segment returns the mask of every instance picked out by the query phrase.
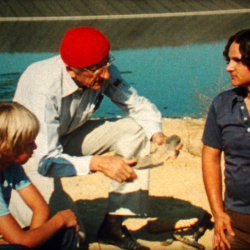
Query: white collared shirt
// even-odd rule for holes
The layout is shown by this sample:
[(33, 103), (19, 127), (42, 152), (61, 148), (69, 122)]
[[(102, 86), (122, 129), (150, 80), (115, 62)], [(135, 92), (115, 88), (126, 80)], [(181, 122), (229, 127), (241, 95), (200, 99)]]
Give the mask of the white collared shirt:
[[(155, 132), (162, 131), (161, 122), (162, 117), (156, 106), (147, 99), (138, 95), (135, 89), (128, 85), (121, 77), (119, 70), (113, 65), (109, 66), (110, 79), (106, 80), (104, 85), (100, 90), (82, 89), (77, 86), (66, 70), (66, 68), (60, 56), (56, 56), (49, 59), (34, 63), (27, 68), (20, 78), (14, 98), (14, 100), (22, 104), (32, 111), (38, 117), (41, 126), (39, 134), (36, 141), (38, 147), (35, 152), (35, 156), (39, 166), (39, 173), (50, 176), (49, 170), (52, 167), (67, 164), (72, 165), (74, 171), (70, 171), (58, 174), (58, 176), (79, 175), (91, 173), (89, 167), (91, 156), (73, 156), (63, 153), (63, 148), (59, 141), (61, 137), (73, 131), (84, 124), (91, 117), (95, 110), (96, 102), (98, 102), (99, 96), (103, 94), (107, 96), (120, 108), (129, 116), (136, 120), (137, 123), (142, 126), (149, 139)], [(51, 176), (57, 176), (54, 172)]]

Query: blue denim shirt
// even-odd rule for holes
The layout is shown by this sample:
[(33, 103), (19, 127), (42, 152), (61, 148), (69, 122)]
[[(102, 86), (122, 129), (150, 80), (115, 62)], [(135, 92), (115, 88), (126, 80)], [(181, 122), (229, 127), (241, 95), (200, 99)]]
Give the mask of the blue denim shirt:
[(6, 215), (10, 213), (8, 208), (11, 196), (11, 190), (14, 189), (19, 190), (27, 186), (31, 183), (29, 179), (26, 175), (21, 165), (11, 164), (8, 168), (4, 170), (4, 179), (2, 183), (0, 183), (0, 216)]
[(224, 151), (225, 159), (225, 182), (226, 188), (224, 205), (229, 209), (238, 212), (250, 214), (250, 119), (248, 111), (244, 101), (247, 93), (245, 89), (239, 87), (221, 93), (214, 99), (209, 111), (206, 123), (202, 140), (205, 145)]

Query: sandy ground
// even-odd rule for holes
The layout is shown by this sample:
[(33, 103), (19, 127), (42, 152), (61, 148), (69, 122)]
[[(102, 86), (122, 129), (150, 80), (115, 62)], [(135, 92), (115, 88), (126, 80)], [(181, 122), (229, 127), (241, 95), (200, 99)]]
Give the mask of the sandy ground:
[[(173, 235), (173, 230), (157, 233), (149, 233), (147, 225), (148, 221), (156, 220), (160, 221), (173, 220), (178, 221), (182, 219), (197, 218), (201, 217), (204, 211), (211, 213), (204, 188), (201, 169), (201, 139), (204, 123), (204, 119), (194, 119), (186, 118), (180, 119), (164, 118), (163, 124), (164, 134), (169, 135), (176, 134), (180, 136), (184, 145), (178, 158), (175, 160), (170, 159), (163, 165), (157, 168), (151, 169), (150, 192), (149, 203), (149, 218), (127, 218), (123, 223), (128, 227), (139, 242), (153, 249), (195, 249), (175, 239), (172, 243)], [(86, 227), (87, 241), (83, 249), (120, 249), (109, 245), (99, 245), (96, 241), (96, 237), (97, 231), (103, 219), (108, 202), (108, 188), (110, 180), (101, 173), (96, 173), (91, 175), (78, 177), (63, 178), (63, 183), (64, 189), (73, 199), (76, 202), (81, 214), (81, 217)], [(204, 245), (206, 249), (212, 249), (211, 240), (213, 230), (206, 230), (205, 234), (200, 238), (198, 242)], [(172, 244), (167, 244), (167, 239)]]

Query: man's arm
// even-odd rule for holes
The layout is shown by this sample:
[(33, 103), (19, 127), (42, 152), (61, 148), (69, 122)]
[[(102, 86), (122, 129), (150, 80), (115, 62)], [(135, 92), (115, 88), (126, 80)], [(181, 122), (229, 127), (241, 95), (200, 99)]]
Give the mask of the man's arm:
[[(137, 178), (137, 176), (133, 169), (129, 166), (133, 164), (137, 161), (135, 160), (126, 160), (116, 156), (92, 156), (90, 164), (90, 170), (93, 171), (99, 171), (103, 173), (110, 178), (115, 180), (119, 182), (128, 181), (132, 181), (132, 180)], [(151, 138), (152, 142), (160, 145), (168, 138), (161, 132), (157, 132)], [(176, 158), (178, 155), (179, 150), (183, 147), (181, 142), (176, 148), (176, 154), (174, 158)]]
[(122, 77), (118, 69), (114, 64), (109, 67), (110, 76), (110, 80), (107, 81), (108, 85), (104, 93), (110, 98), (112, 102), (118, 106), (126, 115), (132, 118), (144, 129), (145, 133), (150, 140), (154, 133), (158, 132), (162, 132), (162, 116), (160, 112), (155, 105), (146, 98), (138, 94), (136, 90), (127, 83)]
[(202, 165), (203, 179), (208, 198), (213, 215), (214, 216), (215, 224), (213, 239), (213, 249), (226, 249), (226, 245), (229, 249), (230, 247), (229, 241), (226, 239), (225, 230), (234, 237), (234, 233), (231, 226), (231, 222), (230, 218), (224, 211), (223, 201), (222, 196), (222, 186), (221, 163), (221, 150), (210, 147), (206, 145), (203, 145), (202, 154)]

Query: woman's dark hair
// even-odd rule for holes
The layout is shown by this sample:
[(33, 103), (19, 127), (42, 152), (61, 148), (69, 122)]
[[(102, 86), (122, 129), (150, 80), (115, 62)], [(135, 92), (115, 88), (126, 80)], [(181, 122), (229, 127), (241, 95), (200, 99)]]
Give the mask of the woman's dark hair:
[(242, 56), (242, 60), (241, 58), (242, 63), (248, 67), (250, 70), (250, 29), (244, 29), (246, 30), (242, 30), (233, 35), (229, 38), (227, 43), (223, 52), (223, 55), (228, 63), (230, 60), (230, 59), (228, 55), (231, 44), (234, 42), (238, 43), (240, 45), (239, 49)]

